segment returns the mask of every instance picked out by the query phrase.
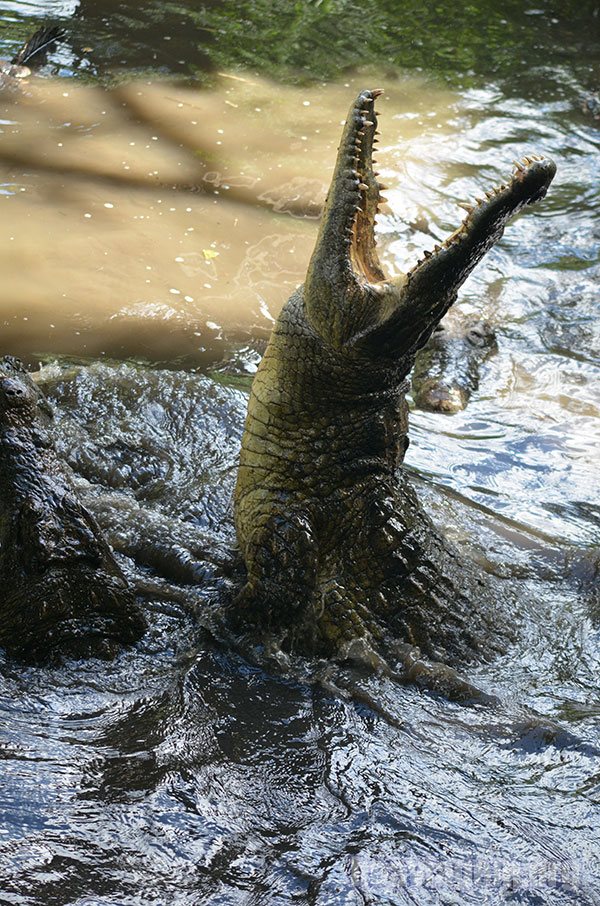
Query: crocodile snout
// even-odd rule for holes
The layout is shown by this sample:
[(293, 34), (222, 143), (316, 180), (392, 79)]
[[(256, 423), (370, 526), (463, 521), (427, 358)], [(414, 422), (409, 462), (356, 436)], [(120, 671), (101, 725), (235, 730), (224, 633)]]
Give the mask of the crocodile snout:
[(28, 389), (19, 379), (12, 377), (4, 377), (0, 379), (0, 397), (5, 403), (12, 406), (25, 404), (30, 401), (31, 394)]

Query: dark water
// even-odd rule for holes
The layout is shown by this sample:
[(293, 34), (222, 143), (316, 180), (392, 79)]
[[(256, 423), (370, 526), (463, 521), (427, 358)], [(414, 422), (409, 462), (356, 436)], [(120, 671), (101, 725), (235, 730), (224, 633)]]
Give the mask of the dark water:
[[(453, 417), (412, 412), (409, 461), (423, 499), (450, 537), (502, 574), (522, 582), (527, 611), (505, 617), (522, 626), (520, 641), (501, 660), (469, 671), (469, 678), (501, 699), (497, 708), (466, 708), (350, 667), (294, 663), (266, 669), (215, 643), (204, 628), (223, 588), (234, 582), (230, 499), (245, 408), (244, 376), (255, 368), (258, 338), (225, 354), (215, 376), (108, 364), (46, 364), (42, 382), (56, 408), (58, 446), (132, 577), (145, 584), (151, 629), (140, 645), (110, 662), (71, 663), (60, 669), (31, 669), (3, 660), (0, 666), (1, 741), (0, 904), (145, 904), (599, 904), (600, 898), (600, 599), (598, 593), (598, 474), (600, 439), (598, 280), (600, 269), (598, 122), (581, 110), (582, 96), (593, 90), (599, 43), (593, 4), (472, 5), (459, 22), (441, 6), (398, 16), (398, 4), (307, 4), (303, 15), (296, 4), (155, 5), (82, 3), (0, 3), (7, 56), (45, 14), (65, 21), (70, 34), (47, 65), (46, 74), (109, 82), (117, 71), (209, 76), (221, 68), (249, 65), (288, 81), (314, 73), (335, 81), (321, 90), (343, 93), (342, 61), (377, 65), (379, 83), (390, 63), (434, 68), (445, 84), (406, 82), (406, 105), (392, 92), (382, 121), (383, 171), (392, 210), (379, 225), (386, 264), (401, 268), (456, 225), (456, 200), (471, 197), (509, 172), (512, 158), (540, 149), (557, 160), (558, 176), (545, 203), (513, 224), (463, 290), (462, 306), (493, 321), (499, 344), (466, 411)], [(328, 41), (329, 29), (360, 21), (364, 42)], [(66, 211), (65, 193), (88, 190), (62, 176), (53, 188), (54, 208)], [(32, 185), (31, 172), (12, 168), (10, 193)], [(235, 346), (226, 312), (215, 329)], [(30, 264), (31, 293), (40, 272)]]

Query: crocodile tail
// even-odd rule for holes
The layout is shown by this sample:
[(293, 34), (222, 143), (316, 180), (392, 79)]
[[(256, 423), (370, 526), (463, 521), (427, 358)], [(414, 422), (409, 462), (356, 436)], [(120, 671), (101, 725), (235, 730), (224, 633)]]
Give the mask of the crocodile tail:
[(49, 49), (54, 42), (64, 35), (64, 30), (61, 26), (53, 25), (48, 25), (40, 27), (25, 44), (21, 48), (11, 61), (12, 65), (26, 65), (40, 54), (40, 63), (41, 61), (41, 55)]

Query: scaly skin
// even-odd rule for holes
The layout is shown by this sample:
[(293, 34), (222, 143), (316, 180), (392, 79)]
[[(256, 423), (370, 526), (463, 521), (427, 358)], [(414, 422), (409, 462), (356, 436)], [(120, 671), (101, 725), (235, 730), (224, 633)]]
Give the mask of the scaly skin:
[(283, 308), (252, 386), (235, 495), (236, 530), (247, 571), (247, 582), (233, 605), (237, 621), (249, 631), (275, 629), (290, 650), (329, 656), (342, 653), (361, 639), (387, 653), (399, 642), (419, 646), (427, 656), (450, 663), (484, 656), (503, 647), (507, 638), (495, 614), (496, 592), (474, 566), (464, 563), (440, 535), (421, 508), (401, 466), (408, 443), (406, 382), (416, 354), (455, 300), (459, 288), (476, 264), (501, 236), (508, 220), (523, 207), (543, 197), (556, 171), (553, 162), (539, 158), (520, 162), (509, 184), (494, 191), (472, 209), (456, 232), (405, 275), (386, 280), (375, 249), (374, 220), (381, 197), (372, 158), (377, 119), (373, 103), (381, 91), (363, 90), (350, 108), (315, 249), (304, 282)]
[(123, 575), (94, 518), (80, 503), (54, 450), (48, 429), (51, 412), (46, 401), (18, 360), (8, 356), (0, 360), (0, 588), (0, 644), (8, 653), (24, 660), (41, 661), (64, 655), (111, 657), (121, 644), (135, 641), (143, 633), (146, 624)]
[(480, 367), (497, 348), (494, 332), (487, 322), (469, 318), (459, 322), (452, 318), (452, 309), (436, 328), (425, 346), (418, 351), (411, 377), (412, 394), (415, 405), (419, 408), (431, 411), (453, 414), (465, 408), (472, 393), (478, 389), (480, 376)]

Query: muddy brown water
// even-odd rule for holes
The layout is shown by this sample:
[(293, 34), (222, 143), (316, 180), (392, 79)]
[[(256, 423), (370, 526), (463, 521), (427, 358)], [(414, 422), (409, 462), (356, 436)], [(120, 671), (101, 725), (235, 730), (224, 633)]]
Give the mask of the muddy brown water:
[[(109, 88), (41, 76), (0, 98), (0, 316), (3, 351), (22, 355), (36, 368), (56, 410), (58, 445), (128, 570), (147, 582), (151, 629), (140, 645), (111, 662), (70, 663), (54, 670), (25, 668), (3, 659), (0, 666), (0, 903), (5, 904), (275, 904), (600, 903), (600, 602), (598, 596), (598, 475), (600, 440), (598, 293), (598, 125), (567, 98), (504, 87), (450, 89), (423, 75), (380, 70), (306, 88), (284, 86), (252, 73), (223, 72), (209, 89), (147, 77)], [(387, 269), (402, 269), (455, 228), (461, 215), (458, 205), (510, 174), (512, 159), (537, 150), (555, 158), (559, 173), (545, 202), (517, 220), (462, 290), (460, 306), (494, 324), (499, 344), (466, 411), (449, 417), (412, 411), (408, 463), (424, 502), (451, 538), (496, 571), (522, 583), (529, 610), (506, 617), (520, 626), (520, 641), (501, 660), (469, 670), (469, 679), (501, 698), (496, 708), (465, 708), (351, 667), (301, 663), (258, 666), (204, 634), (203, 623), (232, 578), (227, 563), (233, 540), (230, 499), (249, 380), (274, 317), (305, 271), (346, 108), (362, 84), (383, 86), (379, 166), (390, 203), (379, 223), (379, 243)], [(181, 595), (169, 601), (165, 583), (175, 584)]]

